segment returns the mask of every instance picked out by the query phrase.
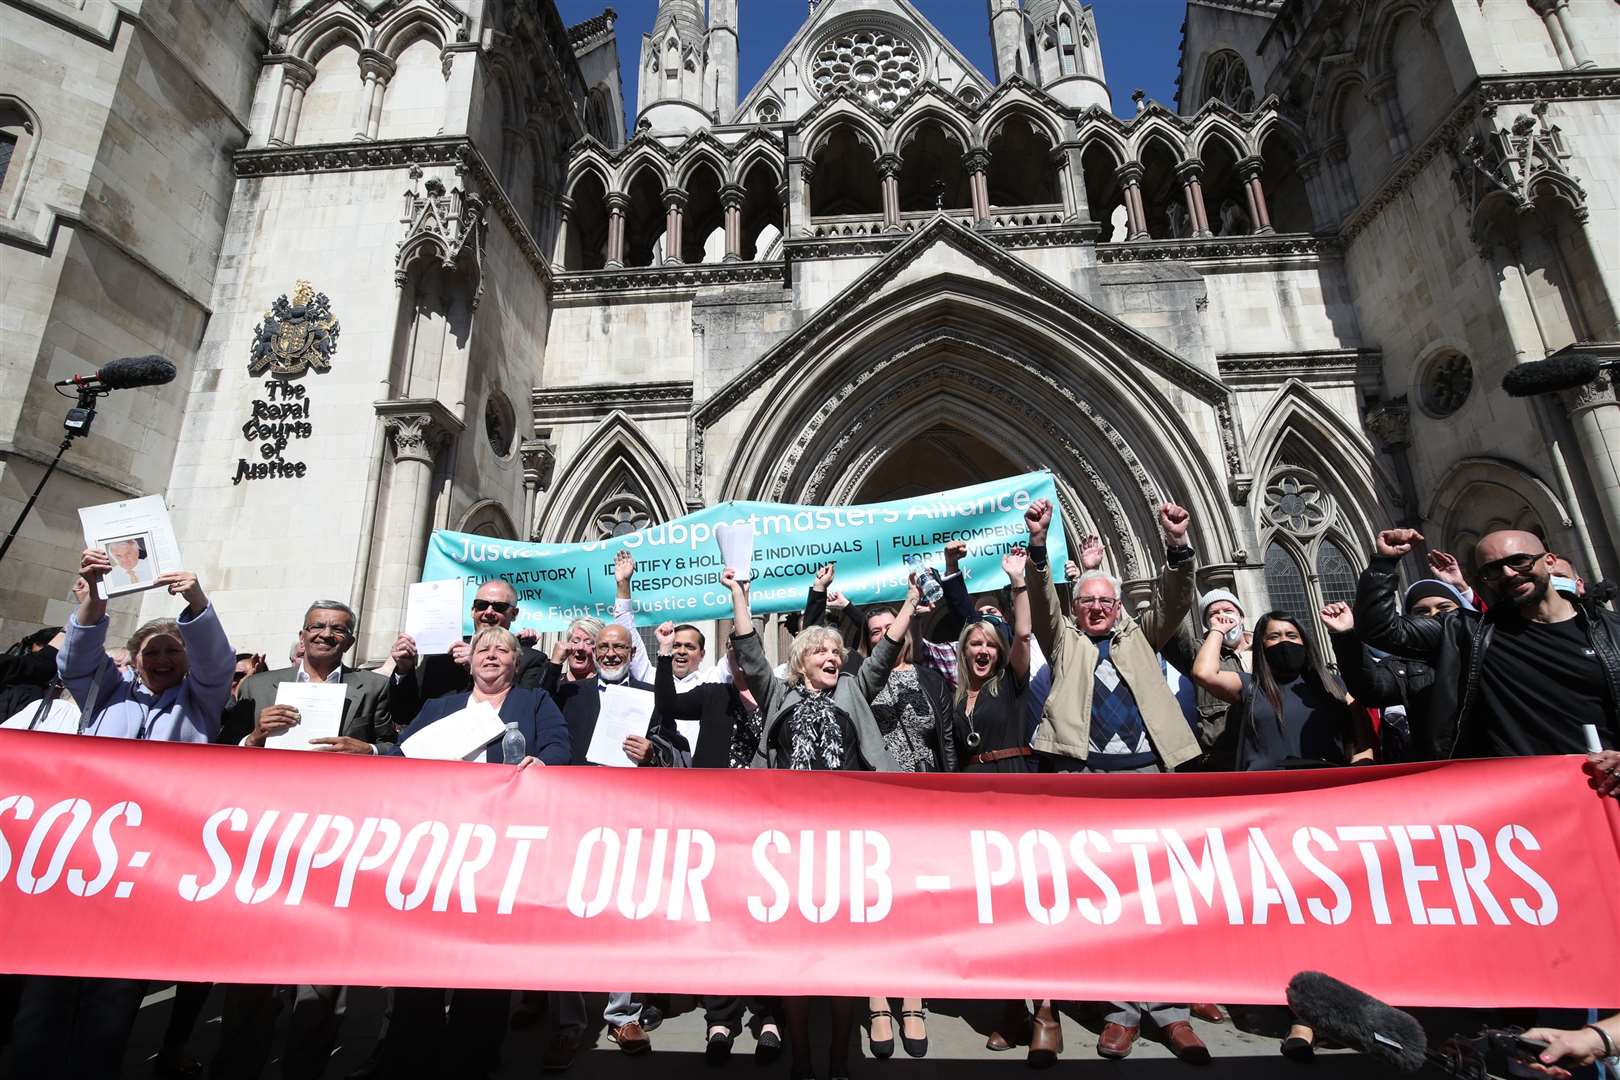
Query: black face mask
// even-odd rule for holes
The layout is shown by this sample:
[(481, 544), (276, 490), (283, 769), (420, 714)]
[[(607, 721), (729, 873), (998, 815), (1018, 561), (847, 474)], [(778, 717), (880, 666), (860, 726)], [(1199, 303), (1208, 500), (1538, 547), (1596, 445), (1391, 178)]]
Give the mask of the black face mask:
[(1291, 678), (1300, 674), (1306, 667), (1309, 657), (1308, 649), (1304, 644), (1284, 641), (1272, 645), (1266, 646), (1264, 650), (1268, 666), (1275, 675), (1284, 678)]

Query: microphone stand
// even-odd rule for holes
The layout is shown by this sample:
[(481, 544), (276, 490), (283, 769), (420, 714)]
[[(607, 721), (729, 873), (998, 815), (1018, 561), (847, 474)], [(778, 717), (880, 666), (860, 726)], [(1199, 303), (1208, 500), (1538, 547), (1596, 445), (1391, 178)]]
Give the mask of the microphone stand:
[(97, 397), (110, 392), (110, 388), (94, 385), (79, 384), (77, 389), (78, 400), (76, 406), (69, 410), (64, 420), (65, 435), (55, 455), (19, 514), (0, 547), (0, 560), (4, 559), (40, 494), (74, 439), (88, 435), (95, 416), (95, 401)]

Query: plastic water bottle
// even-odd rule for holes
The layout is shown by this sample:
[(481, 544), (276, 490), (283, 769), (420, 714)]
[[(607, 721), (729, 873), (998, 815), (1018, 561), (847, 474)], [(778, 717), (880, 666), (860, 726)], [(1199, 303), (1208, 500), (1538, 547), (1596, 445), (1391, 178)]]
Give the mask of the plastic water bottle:
[(526, 755), (526, 742), (517, 722), (510, 722), (505, 725), (505, 731), (501, 740), (501, 750), (503, 763), (510, 765), (520, 764)]

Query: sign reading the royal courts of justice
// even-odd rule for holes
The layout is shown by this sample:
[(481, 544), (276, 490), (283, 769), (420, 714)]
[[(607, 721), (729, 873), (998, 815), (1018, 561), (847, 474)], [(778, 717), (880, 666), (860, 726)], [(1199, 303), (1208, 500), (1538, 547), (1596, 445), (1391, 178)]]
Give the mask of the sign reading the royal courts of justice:
[(254, 446), (249, 456), (239, 457), (232, 486), (247, 480), (304, 478), (308, 464), (284, 456), (292, 441), (311, 437), (311, 400), (306, 387), (286, 380), (310, 370), (328, 372), (341, 329), (325, 293), (316, 293), (308, 281), (298, 281), (291, 297), (280, 295), (255, 329), (248, 372), (256, 377), (267, 372), (279, 377), (264, 381), (265, 397), (253, 399), (250, 415), (242, 427), (243, 437)]

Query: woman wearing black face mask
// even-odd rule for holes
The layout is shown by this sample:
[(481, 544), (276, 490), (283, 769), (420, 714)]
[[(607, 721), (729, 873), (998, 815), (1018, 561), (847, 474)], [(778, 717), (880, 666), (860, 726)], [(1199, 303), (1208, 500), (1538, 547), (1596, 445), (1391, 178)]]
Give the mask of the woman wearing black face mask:
[[(1247, 771), (1339, 765), (1372, 760), (1373, 732), (1365, 710), (1354, 705), (1338, 679), (1318, 663), (1301, 621), (1284, 612), (1269, 612), (1258, 621), (1253, 634), (1252, 674), (1221, 671), (1220, 651), (1223, 638), (1238, 622), (1233, 614), (1222, 612), (1211, 615), (1209, 630), (1193, 664), (1192, 679), (1210, 694), (1237, 705), (1241, 731), (1238, 749), (1238, 769)], [(1308, 1060), (1313, 1056), (1314, 1034), (1310, 1028), (1294, 1022), (1280, 1050), (1294, 1060)]]
[(1247, 771), (1318, 765), (1343, 765), (1372, 758), (1372, 733), (1364, 710), (1354, 707), (1340, 680), (1318, 663), (1302, 622), (1285, 612), (1270, 612), (1260, 619), (1253, 634), (1252, 675), (1219, 670), (1219, 649), (1223, 634), (1235, 624), (1229, 614), (1212, 615), (1210, 630), (1194, 664), (1192, 678), (1210, 694), (1240, 706), (1242, 730), (1237, 768)]

